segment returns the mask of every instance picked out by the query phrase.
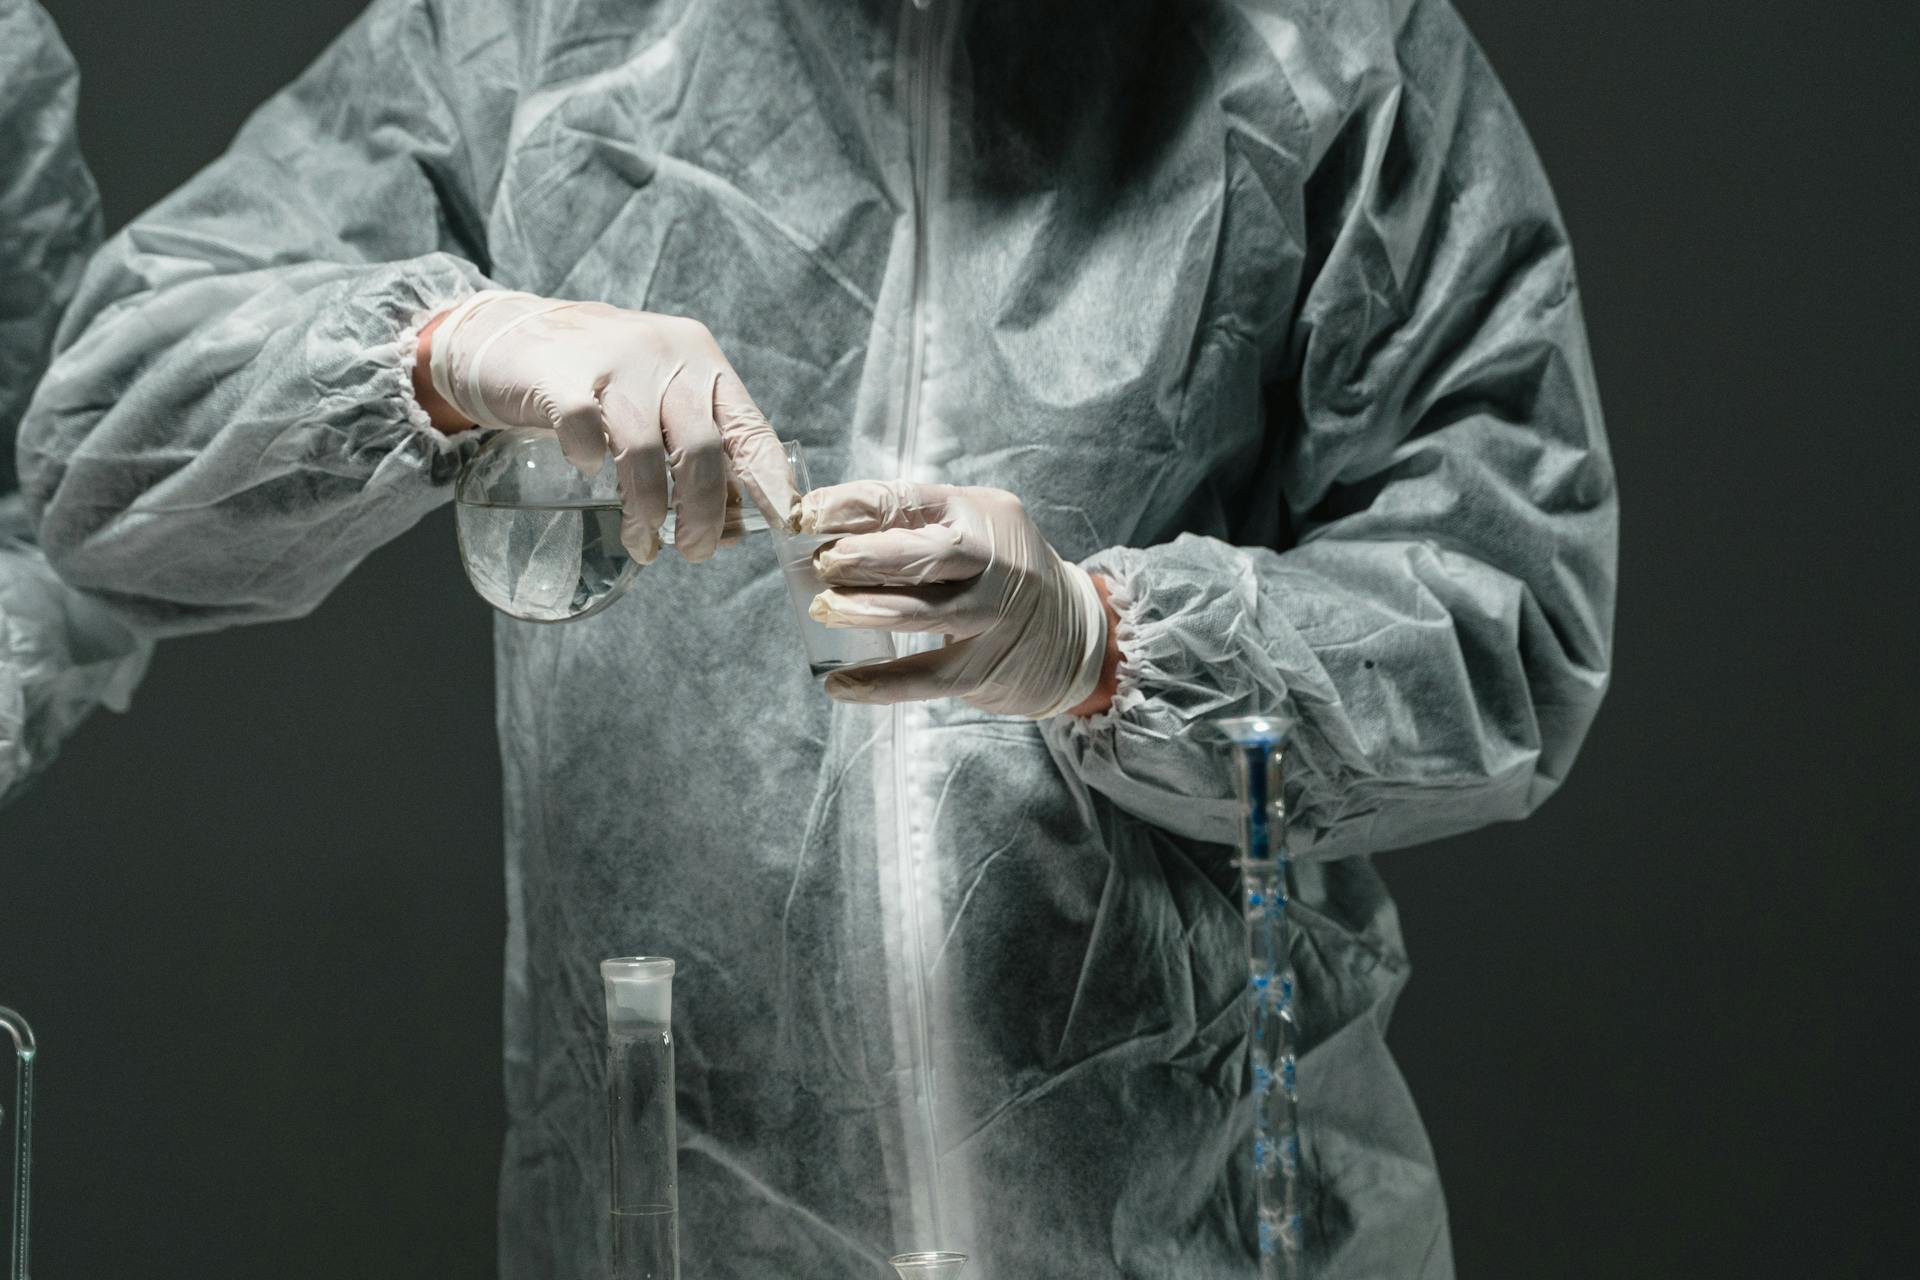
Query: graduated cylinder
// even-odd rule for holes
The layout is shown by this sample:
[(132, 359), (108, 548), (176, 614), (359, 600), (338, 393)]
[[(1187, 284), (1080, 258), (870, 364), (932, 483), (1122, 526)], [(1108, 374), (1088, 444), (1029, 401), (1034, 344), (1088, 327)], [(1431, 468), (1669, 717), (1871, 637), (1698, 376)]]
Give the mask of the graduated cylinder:
[(1248, 940), (1251, 1074), (1254, 1115), (1252, 1162), (1257, 1199), (1258, 1250), (1263, 1280), (1292, 1280), (1300, 1274), (1303, 1212), (1298, 1120), (1297, 1025), (1288, 918), (1288, 859), (1285, 852), (1286, 818), (1283, 787), (1284, 729), (1276, 720), (1252, 717), (1214, 721), (1214, 727), (1231, 743), (1234, 780), (1242, 811), (1239, 860)]

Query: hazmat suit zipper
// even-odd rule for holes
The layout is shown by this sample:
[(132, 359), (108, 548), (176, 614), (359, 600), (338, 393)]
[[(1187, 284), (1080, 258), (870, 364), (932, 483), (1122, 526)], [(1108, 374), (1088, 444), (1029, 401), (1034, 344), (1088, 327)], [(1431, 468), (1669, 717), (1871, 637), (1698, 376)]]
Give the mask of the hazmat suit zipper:
[[(931, 975), (928, 969), (923, 903), (925, 880), (919, 856), (924, 841), (914, 828), (917, 813), (912, 740), (928, 714), (917, 704), (896, 704), (890, 711), (892, 751), (893, 855), (900, 900), (908, 1005), (908, 1061), (914, 1121), (919, 1130), (908, 1145), (923, 1150), (926, 1226), (938, 1241), (947, 1239), (946, 1196), (941, 1177), (937, 1133), (938, 1078), (934, 1061)], [(913, 250), (909, 293), (910, 313), (905, 392), (896, 446), (895, 475), (916, 479), (916, 446), (922, 413), (929, 323), (930, 228), (944, 129), (941, 77), (954, 4), (949, 0), (914, 0), (913, 11), (905, 15), (909, 42), (908, 148), (911, 182)]]

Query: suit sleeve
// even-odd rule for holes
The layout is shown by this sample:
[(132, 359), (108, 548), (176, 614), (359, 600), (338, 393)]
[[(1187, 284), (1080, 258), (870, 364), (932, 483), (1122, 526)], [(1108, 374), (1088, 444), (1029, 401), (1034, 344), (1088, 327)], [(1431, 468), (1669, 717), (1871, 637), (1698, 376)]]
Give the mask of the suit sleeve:
[(411, 395), (417, 326), (485, 281), (484, 219), (511, 113), (512, 42), (486, 13), (445, 15), (423, 0), (379, 0), (300, 79), (254, 114), (225, 156), (111, 240), (89, 270), (58, 338), (58, 353), (22, 428), (21, 477), (48, 556), (63, 575), (160, 633), (295, 616), (310, 610), (361, 560), (445, 499), (465, 446), (435, 432)]
[(1227, 771), (1200, 724), (1213, 716), (1260, 713), (1288, 721), (1290, 832), (1296, 853), (1329, 858), (1419, 843), (1530, 812), (1564, 780), (1608, 683), (1616, 554), (1617, 500), (1567, 237), (1539, 164), (1510, 103), (1458, 18), (1447, 5), (1419, 0), (1369, 24), (1362, 5), (1338, 8), (1316, 35), (1325, 80), (1297, 93), (1317, 158), (1298, 205), (1307, 230), (1307, 263), (1285, 351), (1265, 400), (1292, 538), (1284, 548), (1244, 547), (1190, 535), (1165, 546), (1108, 549), (1086, 563), (1113, 581), (1122, 617), (1120, 695), (1111, 713), (1045, 728), (1061, 767), (1135, 816), (1190, 837), (1229, 842), (1235, 831)]

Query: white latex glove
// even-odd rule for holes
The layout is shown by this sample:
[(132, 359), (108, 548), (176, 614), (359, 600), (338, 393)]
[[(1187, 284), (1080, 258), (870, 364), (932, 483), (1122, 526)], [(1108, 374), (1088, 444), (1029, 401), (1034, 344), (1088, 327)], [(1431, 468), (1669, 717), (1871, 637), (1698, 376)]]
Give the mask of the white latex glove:
[(1057, 555), (1014, 495), (997, 489), (864, 481), (813, 490), (801, 502), (802, 533), (844, 536), (815, 552), (815, 566), (829, 588), (814, 598), (809, 614), (825, 625), (945, 634), (949, 642), (942, 648), (831, 675), (825, 685), (830, 696), (850, 702), (883, 703), (954, 697), (995, 713), (1041, 718), (1058, 715), (1090, 698), (1099, 680), (1107, 642), (1107, 611), (1088, 573)]
[(671, 471), (675, 548), (691, 562), (708, 559), (720, 543), (733, 474), (772, 525), (793, 529), (798, 501), (781, 444), (705, 326), (691, 319), (504, 291), (482, 291), (448, 313), (431, 337), (430, 370), (432, 387), (466, 418), (485, 427), (551, 427), (571, 463), (592, 475), (612, 451), (623, 501), (622, 544), (644, 564), (659, 553)]

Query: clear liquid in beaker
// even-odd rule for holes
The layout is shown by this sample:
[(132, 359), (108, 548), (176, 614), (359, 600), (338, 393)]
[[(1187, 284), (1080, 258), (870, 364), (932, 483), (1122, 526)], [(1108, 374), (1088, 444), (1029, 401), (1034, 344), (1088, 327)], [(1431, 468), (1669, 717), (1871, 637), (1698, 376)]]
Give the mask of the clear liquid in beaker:
[(775, 534), (775, 544), (790, 603), (800, 631), (812, 674), (818, 678), (840, 669), (894, 659), (895, 651), (892, 633), (868, 629), (828, 627), (810, 618), (809, 609), (813, 598), (827, 587), (814, 568), (813, 553), (821, 546), (836, 539), (832, 537)]
[(640, 567), (626, 552), (620, 540), (622, 513), (618, 503), (550, 506), (499, 506), (461, 502), (455, 502), (458, 535), (464, 564), (473, 587), (491, 606), (511, 616), (535, 622), (559, 622), (588, 616), (615, 600)]

